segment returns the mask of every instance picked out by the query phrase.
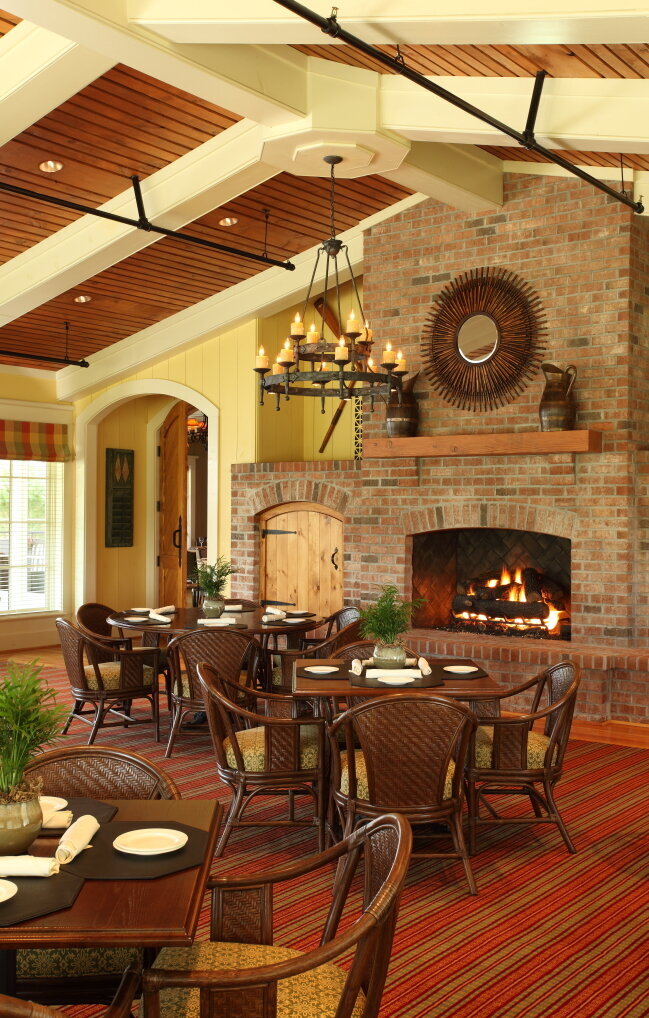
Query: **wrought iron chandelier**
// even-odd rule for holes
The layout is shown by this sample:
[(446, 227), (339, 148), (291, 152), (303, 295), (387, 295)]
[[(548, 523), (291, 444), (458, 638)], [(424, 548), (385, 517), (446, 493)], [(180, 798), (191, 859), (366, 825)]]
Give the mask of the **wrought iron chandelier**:
[[(376, 396), (389, 402), (392, 392), (396, 393), (398, 404), (402, 402), (402, 378), (407, 373), (406, 362), (400, 351), (394, 351), (389, 340), (383, 350), (380, 366), (375, 366), (372, 356), (373, 337), (364, 313), (351, 265), (347, 246), (336, 236), (335, 219), (335, 166), (342, 162), (342, 156), (330, 155), (323, 158), (330, 167), (330, 220), (331, 236), (319, 246), (304, 305), (302, 315), (298, 312), (290, 326), (290, 333), (272, 366), (262, 345), (259, 350), (254, 369), (259, 377), (260, 405), (264, 404), (265, 392), (276, 396), (276, 410), (280, 409), (282, 394), (287, 401), (292, 396), (316, 397), (321, 399), (321, 412), (325, 413), (325, 399), (369, 398), (372, 411)], [(342, 324), (339, 268), (338, 257), (343, 258), (351, 279), (356, 309), (351, 308), (344, 331), (334, 343), (325, 338), (327, 299), (330, 287), (334, 294), (338, 320)], [(320, 305), (320, 329), (313, 322), (307, 333), (305, 324), (315, 278), (322, 256), (326, 259), (324, 270), (324, 291)]]
[(199, 443), (203, 445), (207, 446), (208, 442), (208, 421), (204, 414), (195, 410), (188, 416), (186, 424), (187, 436), (187, 444)]

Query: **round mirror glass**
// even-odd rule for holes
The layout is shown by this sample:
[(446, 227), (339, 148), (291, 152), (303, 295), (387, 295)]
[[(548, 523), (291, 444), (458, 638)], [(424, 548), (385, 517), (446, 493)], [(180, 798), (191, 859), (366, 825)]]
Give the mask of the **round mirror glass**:
[(458, 331), (457, 342), (459, 353), (467, 362), (476, 364), (485, 362), (493, 355), (497, 347), (499, 338), (499, 332), (497, 324), (490, 315), (476, 313), (465, 320)]

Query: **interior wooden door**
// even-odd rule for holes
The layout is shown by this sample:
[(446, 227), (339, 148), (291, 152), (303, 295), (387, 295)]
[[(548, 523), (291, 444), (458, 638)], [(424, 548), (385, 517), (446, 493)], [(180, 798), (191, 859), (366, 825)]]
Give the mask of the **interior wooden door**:
[(187, 483), (187, 451), (186, 428), (187, 406), (184, 402), (179, 402), (170, 410), (160, 431), (160, 456), (159, 572), (159, 597), (160, 605), (172, 604), (185, 607), (187, 550), (186, 531)]
[(313, 503), (289, 503), (267, 511), (261, 518), (260, 593), (263, 602), (289, 607), (293, 606), (327, 616), (343, 606), (343, 520), (338, 516)]

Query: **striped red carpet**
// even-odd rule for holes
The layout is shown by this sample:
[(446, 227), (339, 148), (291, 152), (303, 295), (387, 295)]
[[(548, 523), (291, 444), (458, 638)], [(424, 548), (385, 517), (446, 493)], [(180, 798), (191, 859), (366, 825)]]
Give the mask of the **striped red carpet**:
[[(649, 1015), (647, 838), (649, 807), (649, 755), (646, 751), (573, 741), (569, 747), (566, 771), (557, 795), (579, 854), (570, 857), (554, 828), (502, 828), (482, 834), (473, 864), (480, 894), (474, 899), (467, 894), (460, 866), (434, 860), (413, 862), (405, 891), (381, 1018), (599, 1018), (641, 1018)], [(192, 731), (180, 736), (172, 759), (163, 760), (164, 745), (155, 743), (149, 725), (129, 730), (118, 728), (101, 733), (97, 742), (134, 749), (167, 768), (187, 797), (228, 797), (216, 778), (208, 735)], [(215, 862), (216, 872), (240, 872), (315, 851), (315, 834), (309, 829), (293, 834), (255, 828), (234, 834), (223, 860)], [(279, 939), (292, 947), (307, 946), (316, 927), (315, 912), (328, 893), (324, 882), (315, 895), (293, 888), (280, 897)], [(62, 672), (48, 667), (45, 675), (67, 700), (67, 680)], [(67, 738), (71, 743), (85, 743), (87, 729), (76, 721)], [(75, 1018), (92, 1018), (102, 1010), (76, 1006), (64, 1012)], [(278, 802), (256, 809), (279, 810)]]

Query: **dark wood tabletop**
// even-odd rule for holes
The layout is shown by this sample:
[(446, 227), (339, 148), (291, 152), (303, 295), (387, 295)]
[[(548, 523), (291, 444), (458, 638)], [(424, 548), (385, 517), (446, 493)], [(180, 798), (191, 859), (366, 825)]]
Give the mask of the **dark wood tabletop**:
[[(191, 945), (195, 935), (212, 862), (222, 811), (221, 804), (211, 800), (113, 800), (119, 810), (114, 819), (120, 821), (156, 821), (163, 825), (186, 824), (209, 832), (202, 865), (164, 876), (146, 880), (86, 880), (74, 904), (70, 908), (8, 927), (0, 927), (0, 949), (95, 946), (125, 946), (130, 944), (146, 947)], [(34, 846), (35, 855), (52, 855), (52, 840), (42, 838)]]
[[(352, 696), (372, 696), (391, 695), (400, 691), (411, 693), (440, 695), (467, 701), (487, 700), (493, 698), (494, 694), (502, 691), (501, 687), (479, 668), (480, 676), (473, 678), (449, 674), (440, 685), (418, 688), (410, 684), (401, 686), (387, 685), (367, 687), (352, 684), (350, 680), (350, 662), (337, 659), (312, 659), (297, 659), (294, 665), (293, 684), (293, 696), (311, 699)], [(468, 659), (427, 658), (432, 667), (457, 664), (478, 665)], [(303, 668), (315, 666), (338, 667), (338, 672), (330, 675), (309, 675), (304, 673)]]
[[(115, 613), (107, 617), (107, 622), (114, 627), (127, 630), (148, 631), (164, 634), (176, 635), (192, 630), (203, 629), (197, 620), (206, 617), (202, 608), (178, 608), (170, 618), (170, 624), (153, 625), (145, 621), (147, 617), (142, 615), (142, 622), (125, 621), (125, 616), (131, 616), (130, 612)], [(234, 618), (245, 627), (246, 631), (254, 635), (302, 633), (315, 629), (324, 622), (321, 616), (308, 617), (295, 622), (287, 622), (284, 618), (272, 623), (263, 623), (261, 619), (266, 609), (260, 608), (253, 611), (241, 612), (227, 612), (223, 614)], [(233, 630), (242, 632), (241, 628)]]

